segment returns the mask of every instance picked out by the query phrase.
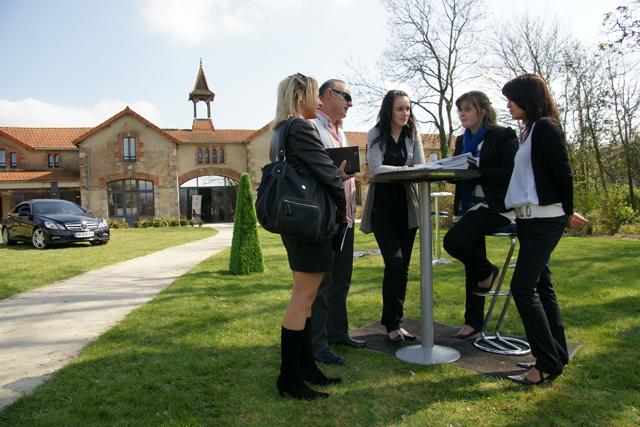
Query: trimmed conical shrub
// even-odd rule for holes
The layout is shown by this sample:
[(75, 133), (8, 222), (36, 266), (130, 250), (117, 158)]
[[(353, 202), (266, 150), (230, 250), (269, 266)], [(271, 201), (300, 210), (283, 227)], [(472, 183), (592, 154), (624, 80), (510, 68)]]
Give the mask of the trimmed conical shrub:
[(230, 272), (234, 274), (241, 275), (264, 271), (264, 265), (260, 243), (258, 235), (257, 222), (254, 201), (251, 189), (250, 177), (247, 173), (243, 173), (240, 178), (235, 212), (233, 236), (232, 241), (229, 268)]

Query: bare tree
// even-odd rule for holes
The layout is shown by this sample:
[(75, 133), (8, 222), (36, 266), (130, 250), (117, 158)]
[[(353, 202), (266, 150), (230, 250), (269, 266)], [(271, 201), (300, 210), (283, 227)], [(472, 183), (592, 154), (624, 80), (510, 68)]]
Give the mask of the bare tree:
[(604, 62), (601, 55), (587, 53), (580, 45), (575, 45), (575, 49), (566, 52), (564, 64), (569, 75), (570, 95), (569, 101), (577, 116), (577, 136), (580, 143), (589, 141), (597, 167), (600, 186), (599, 190), (608, 198), (607, 177), (612, 178), (612, 174), (608, 171), (602, 152), (603, 139), (606, 134), (605, 130), (610, 124), (609, 118), (611, 93), (604, 71)]
[(607, 60), (607, 75), (609, 80), (614, 112), (614, 122), (613, 133), (623, 149), (623, 155), (626, 171), (630, 205), (636, 212), (638, 208), (635, 198), (634, 189), (634, 176), (637, 172), (637, 143), (636, 122), (640, 107), (640, 90), (637, 79), (630, 78), (630, 73), (622, 56), (609, 54)]
[[(627, 49), (634, 50), (640, 47), (640, 0), (629, 1), (626, 5), (618, 6), (615, 10), (608, 13), (604, 16), (603, 24), (607, 30), (612, 39), (605, 47), (625, 50)], [(605, 44), (600, 46), (604, 48)]]
[[(555, 97), (563, 117), (563, 124), (566, 124), (566, 117), (567, 111), (565, 98), (566, 90), (566, 71), (564, 67), (565, 52), (572, 49), (575, 42), (572, 36), (563, 30), (557, 19), (544, 16), (536, 17), (525, 12), (500, 26), (496, 27), (489, 37), (488, 49), (492, 60), (486, 77), (499, 89), (505, 82), (521, 74), (530, 73), (539, 75), (546, 80), (552, 91), (562, 89), (559, 96)], [(499, 118), (506, 123), (513, 123), (508, 114), (502, 113)]]
[(434, 125), (439, 135), (441, 157), (447, 157), (453, 136), (452, 110), (454, 106), (454, 87), (465, 79), (471, 77), (467, 72), (469, 67), (478, 62), (480, 49), (474, 36), (478, 24), (482, 18), (483, 0), (382, 0), (389, 16), (388, 21), (392, 38), (390, 45), (377, 65), (377, 76), (372, 76), (353, 66), (354, 76), (350, 84), (366, 104), (378, 103), (385, 92), (385, 81), (407, 86), (411, 89), (413, 107), (420, 122)]
[(491, 38), (490, 49), (492, 54), (496, 57), (497, 61), (494, 71), (501, 77), (509, 79), (521, 74), (530, 73), (542, 76), (549, 84), (562, 72), (564, 51), (570, 43), (571, 37), (562, 30), (557, 20), (546, 17), (536, 18), (527, 13), (523, 14), (497, 28)]

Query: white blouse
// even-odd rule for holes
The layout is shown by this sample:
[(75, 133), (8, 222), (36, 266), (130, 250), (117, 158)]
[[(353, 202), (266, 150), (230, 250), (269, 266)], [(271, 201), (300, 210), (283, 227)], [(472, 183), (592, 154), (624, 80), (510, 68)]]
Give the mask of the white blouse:
[(537, 205), (539, 204), (531, 160), (531, 136), (536, 123), (534, 123), (524, 142), (520, 146), (516, 153), (514, 161), (514, 167), (505, 198), (505, 205), (508, 209), (528, 205)]

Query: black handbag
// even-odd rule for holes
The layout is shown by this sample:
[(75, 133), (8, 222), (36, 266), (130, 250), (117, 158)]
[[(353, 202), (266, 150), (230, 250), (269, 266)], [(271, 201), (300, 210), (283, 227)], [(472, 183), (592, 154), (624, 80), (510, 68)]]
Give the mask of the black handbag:
[(333, 237), (337, 229), (335, 203), (324, 188), (311, 176), (307, 177), (299, 174), (292, 166), (286, 163), (285, 142), (292, 119), (284, 123), (278, 141), (278, 154), (275, 162), (265, 165), (262, 169), (261, 181), (257, 189), (256, 212), (259, 223), (267, 230), (271, 232), (290, 236), (313, 243), (323, 242)]

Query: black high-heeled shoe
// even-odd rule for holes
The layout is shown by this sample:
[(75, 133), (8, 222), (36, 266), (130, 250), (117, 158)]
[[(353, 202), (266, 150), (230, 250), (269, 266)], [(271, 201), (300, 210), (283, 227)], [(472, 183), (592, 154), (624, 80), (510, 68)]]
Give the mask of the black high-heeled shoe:
[(315, 361), (312, 348), (311, 329), (311, 318), (307, 318), (306, 320), (303, 338), (303, 343), (300, 360), (300, 375), (301, 379), (315, 385), (326, 386), (341, 383), (341, 377), (328, 377), (320, 370)]
[(285, 376), (280, 375), (277, 380), (277, 388), (281, 397), (287, 394), (296, 399), (313, 400), (320, 398), (325, 398), (329, 397), (329, 393), (321, 392), (309, 388), (303, 381), (285, 377)]
[(540, 380), (536, 381), (532, 381), (526, 378), (526, 374), (510, 376), (506, 377), (510, 380), (526, 386), (531, 386), (535, 385), (540, 386), (547, 382), (551, 382), (557, 378), (559, 374), (548, 374), (546, 377), (543, 372), (536, 368), (532, 368), (539, 372), (540, 376)]
[(535, 362), (517, 362), (516, 365), (522, 368), (529, 369), (527, 370), (534, 368), (535, 366)]
[(480, 287), (476, 284), (476, 286), (474, 287), (472, 292), (475, 294), (485, 294), (491, 291), (499, 273), (499, 269), (496, 265), (492, 265), (492, 278), (490, 286), (486, 288)]
[[(405, 339), (404, 335), (400, 332), (396, 335), (392, 336), (391, 333), (388, 333), (387, 335), (389, 340), (394, 343), (398, 343), (404, 341)], [(394, 332), (396, 331), (391, 331)]]
[(408, 341), (414, 341), (416, 340), (416, 336), (409, 333), (405, 330), (402, 328), (399, 329), (403, 338)]

